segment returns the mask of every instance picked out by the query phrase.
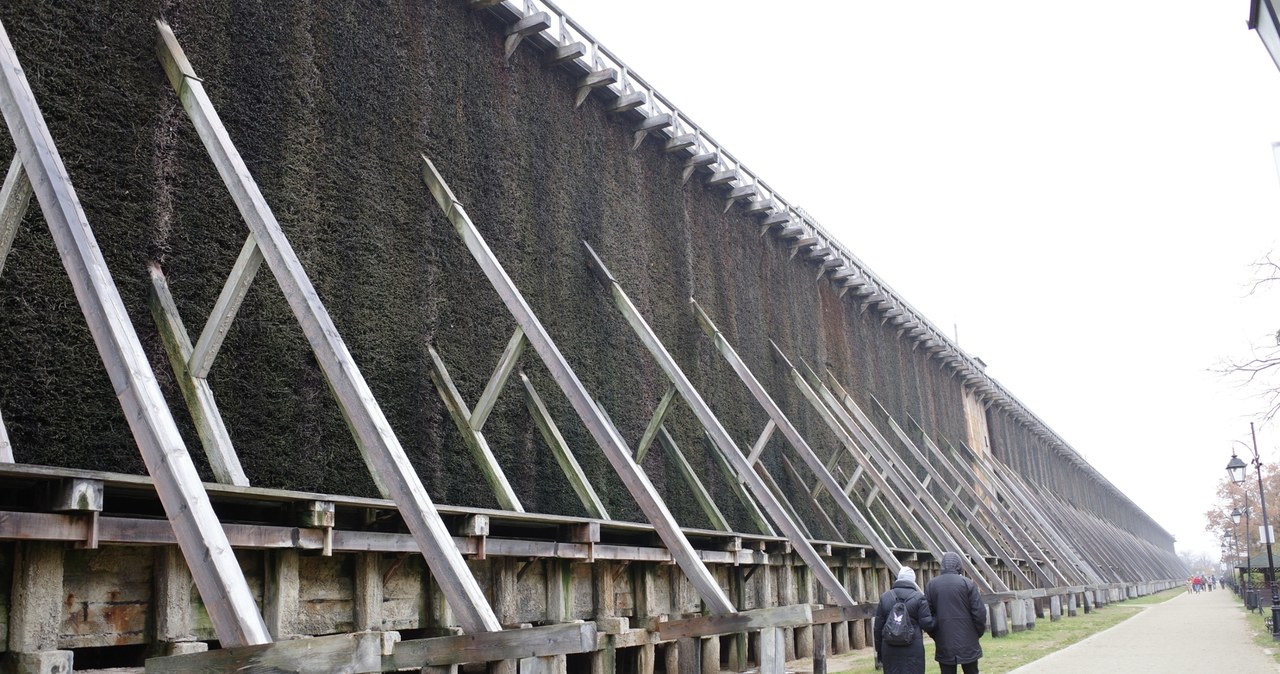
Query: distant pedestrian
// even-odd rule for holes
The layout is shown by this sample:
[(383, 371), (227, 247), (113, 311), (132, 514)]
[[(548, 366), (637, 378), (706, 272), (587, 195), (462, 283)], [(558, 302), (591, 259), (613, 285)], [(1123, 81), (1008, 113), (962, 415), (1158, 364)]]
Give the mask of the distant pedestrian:
[(955, 674), (959, 665), (965, 674), (975, 674), (979, 673), (978, 660), (984, 655), (978, 640), (986, 631), (986, 610), (975, 582), (961, 575), (962, 559), (957, 552), (945, 552), (941, 564), (941, 574), (933, 578), (926, 586), (926, 595), (934, 616), (936, 626), (930, 633), (936, 645), (935, 659), (940, 665), (942, 674)]
[[(885, 674), (922, 674), (925, 670), (925, 654), (922, 631), (932, 632), (935, 624), (928, 602), (916, 584), (914, 570), (906, 566), (902, 566), (891, 589), (883, 594), (878, 605), (873, 630), (875, 651), (878, 659), (883, 663)], [(901, 646), (888, 642), (885, 626), (896, 617), (902, 617), (902, 613), (909, 620), (908, 631), (909, 642)]]

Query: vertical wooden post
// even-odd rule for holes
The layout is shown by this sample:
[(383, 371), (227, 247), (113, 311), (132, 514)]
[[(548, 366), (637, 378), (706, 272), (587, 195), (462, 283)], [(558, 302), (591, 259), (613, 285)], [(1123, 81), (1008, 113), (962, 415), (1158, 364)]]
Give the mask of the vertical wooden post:
[[(794, 633), (795, 641), (795, 657), (800, 658), (810, 658), (814, 656), (814, 647), (815, 631), (821, 628), (812, 624), (796, 628)], [(797, 588), (798, 603), (811, 604), (816, 603), (813, 594), (813, 584), (809, 581), (806, 567), (792, 567), (792, 571), (795, 576)]]
[[(1062, 596), (1056, 594), (1049, 597), (1050, 604), (1049, 615), (1051, 621), (1057, 621), (1061, 619), (1062, 615)], [(1072, 605), (1072, 611), (1074, 614), (1074, 605)]]
[(827, 624), (818, 624), (814, 626), (813, 634), (814, 638), (813, 645), (813, 674), (827, 674), (827, 667), (828, 645), (831, 625)]
[(1076, 617), (1078, 614), (1078, 594), (1074, 592), (1070, 592), (1067, 596), (1067, 613), (1068, 617)]
[(701, 648), (702, 652), (701, 663), (702, 674), (720, 674), (721, 670), (720, 664), (721, 638), (717, 635), (703, 638)]
[(989, 622), (991, 633), (993, 637), (1003, 637), (1009, 634), (1008, 614), (1005, 601), (997, 601), (988, 605), (991, 618)]
[(782, 644), (783, 634), (780, 628), (769, 627), (761, 630), (758, 635), (757, 642), (757, 662), (759, 674), (785, 674), (785, 660), (782, 650)]
[[(598, 559), (592, 566), (592, 575), (593, 613), (598, 622), (605, 618), (612, 618), (617, 615), (617, 606), (614, 583), (614, 563)], [(591, 653), (592, 674), (613, 674), (615, 669), (615, 648), (616, 638), (612, 633), (605, 636), (605, 647)]]
[(155, 621), (155, 640), (160, 655), (175, 655), (207, 650), (206, 643), (195, 641), (191, 597), (193, 579), (180, 550), (177, 546), (166, 545), (155, 548), (153, 609)]
[(20, 541), (15, 544), (13, 582), (11, 591), (8, 647), (11, 652), (30, 653), (55, 650), (57, 646), (58, 630), (62, 620), (64, 544), (60, 542), (38, 541)]
[(674, 670), (668, 669), (668, 674), (702, 674), (702, 639), (695, 637), (679, 639), (677, 643), (678, 657), (678, 668)]
[(384, 593), (380, 559), (381, 555), (376, 552), (356, 553), (353, 607), (354, 629), (358, 631), (381, 631), (383, 627), (382, 608)]
[[(782, 556), (783, 563), (777, 567), (779, 592), (779, 605), (793, 605), (798, 603), (798, 595), (793, 568), (789, 563), (787, 556)], [(783, 653), (786, 660), (796, 660), (796, 628), (783, 628)]]
[[(518, 584), (518, 560), (510, 557), (490, 557), (489, 562), (492, 575), (492, 597), (491, 604), (499, 622), (504, 625), (516, 624), (517, 616)], [(517, 674), (517, 660), (490, 662), (488, 669), (489, 674)]]
[(1026, 605), (1025, 601), (1019, 598), (1014, 598), (1009, 601), (1011, 631), (1015, 633), (1027, 630)]
[(286, 639), (292, 636), (296, 627), (299, 609), (300, 580), (299, 575), (299, 555), (296, 549), (269, 550), (266, 554), (266, 571), (264, 579), (264, 615), (268, 629), (273, 639)]
[[(731, 671), (742, 672), (748, 668), (748, 635), (744, 633), (736, 633), (731, 635), (724, 635), (729, 641), (728, 663)], [(730, 568), (729, 585), (730, 592), (736, 606), (745, 606), (746, 591), (745, 586), (745, 570), (740, 565)]]

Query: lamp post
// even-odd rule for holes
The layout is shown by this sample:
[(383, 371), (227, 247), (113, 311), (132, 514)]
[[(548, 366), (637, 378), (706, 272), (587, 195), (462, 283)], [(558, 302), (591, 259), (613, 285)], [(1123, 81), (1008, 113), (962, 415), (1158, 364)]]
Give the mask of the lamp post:
[[(1231, 514), (1232, 521), (1237, 526), (1240, 522), (1242, 515), (1246, 518), (1246, 539), (1244, 553), (1247, 571), (1244, 574), (1240, 586), (1243, 590), (1243, 596), (1247, 608), (1248, 600), (1249, 583), (1251, 576), (1251, 552), (1249, 540), (1249, 532), (1247, 490), (1242, 490), (1244, 494), (1245, 504), (1243, 510), (1238, 507), (1234, 508)], [(1238, 546), (1238, 534), (1234, 534)]]
[[(1271, 608), (1272, 614), (1272, 634), (1273, 640), (1280, 641), (1280, 597), (1277, 593), (1276, 586), (1275, 570), (1265, 497), (1261, 475), (1261, 464), (1256, 445), (1256, 435), (1252, 422), (1250, 425), (1252, 444), (1251, 450), (1253, 455), (1252, 464), (1254, 466), (1259, 488), (1263, 520), (1263, 531), (1267, 533), (1265, 540), (1267, 550), (1270, 575)], [(1234, 483), (1241, 486), (1245, 479), (1246, 464), (1235, 453), (1233, 448), (1232, 458), (1227, 466), (1228, 473)]]

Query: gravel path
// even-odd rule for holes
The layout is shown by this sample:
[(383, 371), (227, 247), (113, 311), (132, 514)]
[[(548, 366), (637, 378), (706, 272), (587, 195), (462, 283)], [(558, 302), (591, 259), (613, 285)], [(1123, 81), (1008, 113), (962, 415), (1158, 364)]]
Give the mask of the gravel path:
[(1015, 670), (1015, 674), (1059, 674), (1063, 672), (1113, 672), (1117, 673), (1162, 672), (1253, 674), (1274, 674), (1280, 670), (1273, 658), (1252, 642), (1244, 613), (1229, 590), (1182, 595), (1172, 600), (1142, 609), (1138, 615), (1107, 630)]

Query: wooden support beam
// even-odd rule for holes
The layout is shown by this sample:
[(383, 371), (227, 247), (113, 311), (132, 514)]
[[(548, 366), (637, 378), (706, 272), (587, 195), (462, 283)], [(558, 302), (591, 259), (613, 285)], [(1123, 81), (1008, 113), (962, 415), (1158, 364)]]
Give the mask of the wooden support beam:
[(383, 658), (383, 671), (417, 668), (427, 665), (448, 665), (590, 652), (596, 649), (597, 631), (594, 623), (569, 623), (479, 634), (471, 634), (402, 641), (395, 645), (393, 655)]
[(617, 70), (612, 68), (605, 68), (590, 72), (579, 80), (575, 100), (575, 108), (580, 107), (594, 89), (611, 85), (617, 82), (618, 76)]
[(723, 211), (727, 212), (736, 202), (740, 200), (753, 198), (757, 193), (758, 188), (756, 184), (752, 183), (731, 188), (725, 198), (725, 205)]
[(684, 150), (694, 146), (697, 142), (697, 138), (696, 134), (681, 134), (668, 139), (664, 144), (663, 151), (667, 153), (672, 153)]
[(153, 262), (149, 266), (151, 284), (149, 299), (151, 314), (157, 325), (159, 334), (174, 373), (174, 377), (188, 409), (215, 479), (219, 482), (243, 486), (249, 486), (249, 480), (244, 472), (219, 410), (211, 387), (206, 379), (194, 377), (188, 368), (192, 358), (192, 346), (167, 283), (165, 276), (157, 263)]
[[(933, 532), (917, 520), (915, 510), (905, 502), (874, 467), (868, 450), (864, 449), (814, 388), (774, 343), (770, 342), (776, 359), (790, 372), (793, 383), (839, 440), (845, 455), (851, 456), (887, 500), (887, 509), (901, 519), (931, 551), (940, 560), (943, 549), (933, 540)], [(838, 499), (843, 492), (833, 478), (834, 491), (823, 479), (824, 487), (833, 498)], [(897, 569), (896, 558), (888, 554), (889, 559), (894, 559), (893, 564), (884, 558), (886, 552), (876, 549), (889, 569)], [(825, 465), (815, 462), (825, 470)], [(816, 474), (818, 468), (811, 466)], [(855, 507), (852, 512), (860, 512)]]
[[(808, 490), (802, 489), (813, 510), (818, 516), (829, 532), (832, 540), (842, 542), (846, 540), (843, 533), (831, 518), (826, 510)], [(783, 455), (782, 460), (784, 468), (795, 485), (803, 485), (807, 483), (787, 457)], [(828, 554), (831, 547), (828, 546)]]
[(651, 133), (670, 127), (674, 121), (673, 115), (669, 113), (660, 113), (648, 117), (641, 121), (634, 129), (634, 138), (631, 150), (637, 149), (646, 137)]
[(755, 631), (766, 628), (797, 627), (811, 624), (813, 617), (812, 607), (808, 604), (791, 605), (741, 611), (731, 616), (703, 616), (658, 622), (658, 630), (660, 637), (664, 640), (727, 634)]
[(605, 507), (549, 413), (527, 376), (521, 371), (520, 377), (525, 393), (526, 404), (535, 423), (577, 496), (589, 515), (601, 519), (611, 519)]
[(0, 417), (0, 463), (14, 463), (15, 461), (12, 445), (5, 427), (2, 414)]
[(682, 173), (682, 183), (686, 183), (695, 171), (700, 168), (710, 166), (719, 161), (719, 154), (715, 152), (696, 154), (685, 161), (684, 167)]
[(470, 426), (478, 432), (482, 430), (484, 424), (503, 388), (514, 370), (527, 343), (523, 331), (517, 327), (500, 357), (497, 365), (490, 379), (471, 413), (469, 420)]
[(562, 44), (545, 53), (543, 57), (543, 64), (548, 67), (558, 65), (584, 57), (586, 53), (586, 46), (581, 42), (575, 42), (566, 44)]
[[(788, 514), (801, 530), (806, 538), (811, 540), (815, 538), (781, 487), (762, 463), (754, 463), (753, 468), (774, 497), (786, 510)], [(781, 545), (785, 552), (776, 553), (773, 547), (769, 548), (770, 554), (789, 554), (792, 550), (791, 544), (787, 541), (783, 541)]]
[(504, 51), (505, 57), (509, 60), (521, 41), (527, 36), (541, 32), (551, 27), (551, 19), (549, 14), (545, 12), (535, 12), (519, 19), (505, 29)]
[(11, 163), (0, 191), (0, 273), (2, 275), (6, 260), (26, 212), (33, 192), (29, 177), (23, 168), (20, 155), (15, 155)]
[(611, 103), (606, 106), (606, 111), (610, 113), (617, 114), (629, 111), (642, 106), (648, 102), (647, 95), (643, 92), (627, 92), (622, 94)]
[(847, 593), (795, 523), (753, 470), (734, 441), (655, 334), (591, 247), (584, 242), (587, 251), (588, 263), (597, 277), (610, 292), (618, 309), (703, 426), (717, 453), (731, 465), (736, 476), (792, 544), (799, 555), (809, 566), (820, 583), (831, 595), (835, 604), (854, 605), (854, 601)]
[(828, 490), (844, 514), (875, 549), (885, 564), (896, 573), (899, 564), (887, 545), (881, 540), (863, 514), (852, 502), (798, 431), (764, 389), (749, 368), (720, 332), (711, 319), (692, 297), (689, 302), (700, 326), (769, 417), (771, 422), (777, 426), (795, 451)]
[(193, 672), (273, 672), (292, 674), (325, 674), (335, 672), (378, 672), (383, 670), (382, 661), (383, 635), (375, 632), (362, 632), (283, 641), (271, 644), (225, 648), (199, 653), (152, 658), (146, 661), (146, 674), (189, 674)]
[(754, 465), (758, 460), (777, 426), (775, 420), (770, 418), (762, 432), (753, 446), (748, 456), (748, 463)]
[[(396, 501), (403, 519), (417, 541), (428, 564), (465, 628), (474, 632), (502, 629), (457, 548), (451, 544), (449, 533), (323, 304), (241, 157), (231, 141), (203, 87), (168, 25), (158, 20), (159, 37), (157, 49), (165, 71), (258, 244), (291, 309), (307, 337), (317, 361), (342, 409), (362, 454), (379, 487)], [(218, 633), (224, 644), (261, 643), (236, 639), (232, 630), (223, 638), (221, 627)], [(202, 548), (201, 554), (228, 547), (224, 544)], [(199, 557), (188, 553), (188, 560)]]
[(657, 434), (659, 442), (670, 457), (674, 460), (681, 475), (689, 486), (693, 495), (714, 529), (729, 532), (731, 528), (698, 476), (698, 472), (691, 466), (674, 440), (664, 428), (660, 426)]
[[(1035, 583), (1024, 574), (1013, 557), (978, 518), (977, 513), (966, 508), (962, 508), (953, 514), (955, 518), (969, 524), (969, 531), (974, 532), (991, 551), (1004, 562), (1010, 574), (1026, 588), (1034, 587)], [(927, 481), (935, 481), (940, 485), (955, 484), (944, 476), (936, 461), (930, 460), (892, 418), (881, 405), (881, 412), (898, 440), (898, 445), (924, 469)], [(837, 396), (847, 410), (886, 454), (895, 452), (886, 439), (879, 431), (875, 424), (828, 370), (828, 379)], [(952, 535), (966, 538), (962, 532), (956, 531)], [(921, 483), (922, 488), (927, 491), (929, 484)], [(1043, 580), (1047, 583), (1052, 581), (1046, 576)], [(952, 476), (952, 480), (958, 480), (958, 476)], [(968, 487), (960, 480), (962, 487)], [(1029, 558), (1027, 563), (1034, 564)], [(980, 503), (975, 494), (975, 500)]]
[(750, 199), (744, 207), (744, 212), (754, 215), (779, 210), (777, 202), (766, 195), (765, 197), (758, 197)]
[(635, 450), (635, 463), (642, 463), (649, 447), (661, 428), (666, 415), (677, 392), (674, 386), (669, 385), (658, 405)]
[(542, 359), (553, 379), (562, 390), (630, 493), (667, 547), (672, 557), (697, 589), (710, 613), (719, 614), (736, 612), (733, 605), (679, 528), (669, 510), (632, 456), (624, 441), (608, 423), (525, 300), (471, 222), (469, 217), (429, 160), (423, 157), (425, 182), (432, 195), (517, 322), (525, 331), (530, 343)]
[[(247, 238), (209, 317), (194, 347), (189, 348), (190, 353), (187, 368), (192, 378), (205, 379), (239, 309), (260, 267), (263, 257), (251, 233)], [(152, 263), (153, 268), (159, 269), (157, 263)]]
[(21, 163), (27, 173), (87, 323), (147, 468), (154, 480), (166, 514), (174, 524), (220, 638), (227, 643), (260, 643), (270, 640), (243, 575), (234, 558), (154, 376), (150, 364), (112, 280), (80, 203), (6, 33), (0, 26), (0, 106)]
[(784, 212), (769, 215), (761, 224), (765, 226), (782, 225), (781, 229), (778, 230), (778, 237), (789, 240), (798, 238), (806, 232), (807, 228), (803, 225), (792, 221), (789, 215)]
[[(442, 359), (432, 346), (428, 345), (429, 354), (432, 362), (431, 378), (459, 433), (489, 485), (499, 505), (504, 509), (524, 513), (524, 509), (482, 433), (473, 427), (470, 420), (473, 415), (457, 389)], [(514, 366), (514, 359), (510, 364)]]
[(703, 438), (709, 454), (720, 471), (726, 483), (745, 509), (748, 517), (759, 533), (771, 536), (777, 535), (768, 518), (757, 503), (752, 493), (745, 485), (743, 480), (735, 467), (715, 444), (715, 440), (704, 430)]
[(737, 168), (733, 168), (713, 172), (706, 182), (707, 186), (715, 186), (728, 184), (741, 179), (741, 173)]

